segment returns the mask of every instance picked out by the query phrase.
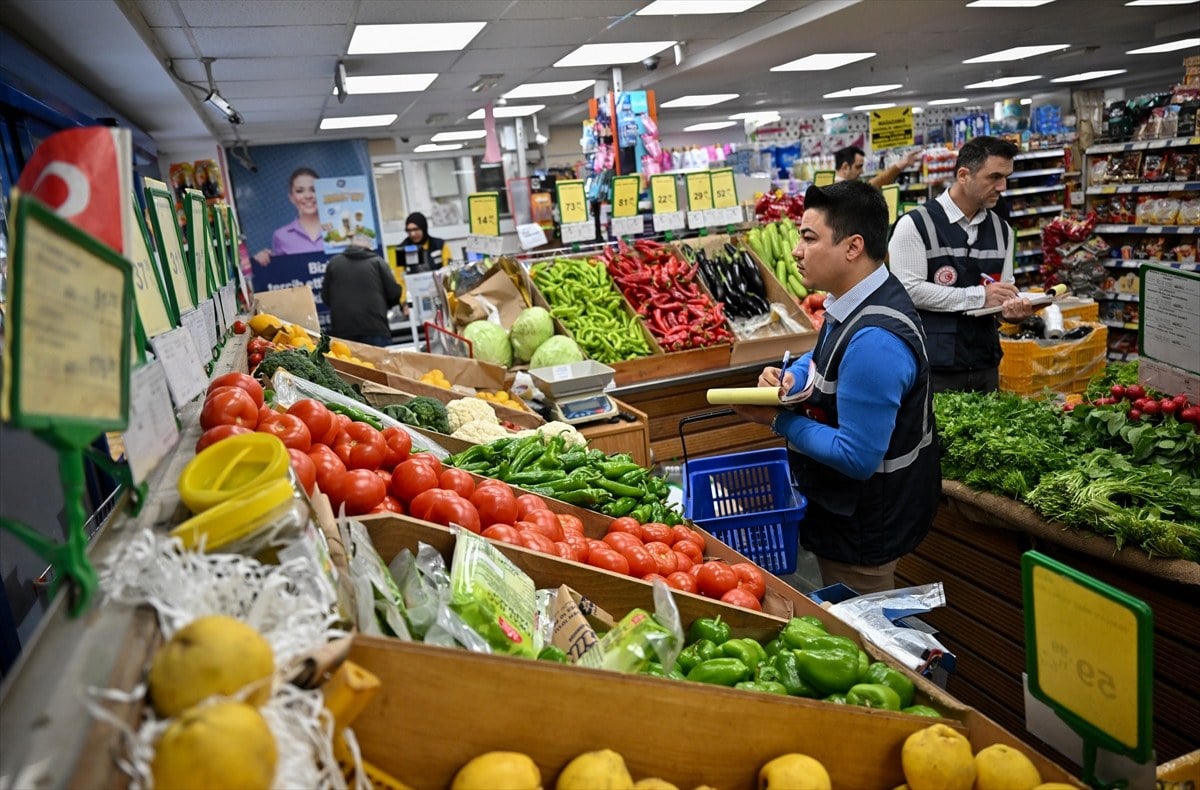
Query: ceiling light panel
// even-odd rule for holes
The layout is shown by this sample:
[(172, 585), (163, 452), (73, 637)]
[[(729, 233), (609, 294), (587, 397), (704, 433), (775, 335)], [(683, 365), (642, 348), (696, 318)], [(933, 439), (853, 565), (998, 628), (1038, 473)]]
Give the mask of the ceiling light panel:
[(878, 104), (865, 104), (852, 107), (852, 110), (857, 111), (866, 111), (892, 108), (897, 105), (894, 103), (880, 103)]
[(737, 121), (719, 121), (715, 122), (704, 122), (684, 127), (683, 131), (688, 132), (695, 132), (716, 130), (726, 128), (737, 125)]
[(606, 66), (627, 64), (640, 62), (673, 46), (676, 41), (651, 41), (643, 42), (588, 44), (582, 45), (555, 63), (554, 67)]
[(871, 52), (863, 52), (861, 53), (826, 53), (809, 55), (771, 68), (770, 71), (775, 72), (832, 70), (849, 64), (874, 57), (877, 53)]
[(435, 73), (370, 75), (348, 76), (345, 81), (347, 94), (356, 95), (398, 93), (424, 91), (439, 75)]
[(1169, 52), (1196, 47), (1200, 47), (1200, 38), (1190, 38), (1154, 45), (1132, 50), (1126, 52), (1126, 54), (1156, 54)]
[(323, 130), (331, 130), (355, 128), (362, 128), (387, 126), (395, 122), (397, 114), (391, 114), (337, 117), (321, 119), (319, 128)]
[(440, 23), (370, 24), (356, 26), (348, 49), (348, 55), (452, 51), (462, 51), (486, 25), (486, 22), (449, 22)]
[(971, 2), (967, 3), (967, 7), (980, 8), (1024, 8), (1035, 7), (1047, 4), (1055, 0), (974, 0)]
[(925, 103), (931, 106), (951, 105), (964, 104), (970, 100), (965, 97), (957, 97), (955, 98), (949, 98), (945, 99), (931, 100)]
[(1051, 44), (1048, 45), (1018, 46), (969, 59), (963, 61), (964, 64), (999, 62), (1006, 62), (1023, 59), (1070, 48), (1070, 44)]
[(685, 0), (655, 0), (648, 5), (637, 11), (636, 15), (644, 16), (733, 14), (743, 12), (760, 4), (766, 0)]
[[(492, 116), (497, 119), (502, 118), (527, 117), (545, 109), (546, 105), (540, 104), (534, 105), (493, 106)], [(471, 120), (483, 120), (485, 116), (484, 109), (480, 108), (466, 117)]]
[(726, 94), (699, 94), (680, 97), (660, 104), (659, 108), (685, 108), (710, 106), (737, 98), (741, 94), (733, 93)]
[(1200, 0), (1131, 0), (1125, 3), (1126, 6), (1159, 6), (1188, 5), (1198, 3)]
[(827, 99), (838, 98), (849, 98), (873, 95), (897, 89), (904, 86), (901, 84), (889, 84), (885, 85), (860, 86), (823, 95)]
[(1082, 82), (1126, 73), (1127, 69), (1114, 69), (1112, 70), (1103, 70), (1084, 72), (1051, 79), (1050, 83), (1067, 83)]
[(823, 120), (830, 120), (842, 117), (845, 113), (827, 113), (822, 115)]
[(414, 149), (414, 153), (421, 153), (457, 150), (464, 148), (464, 143), (442, 144), (429, 143), (417, 145)]
[(576, 80), (530, 83), (523, 84), (503, 94), (505, 99), (535, 98), (572, 95), (595, 84), (595, 79)]
[(1006, 77), (965, 85), (964, 89), (980, 89), (1004, 87), (1017, 84), (1034, 81), (1042, 78), (1041, 75), (1030, 75), (1028, 76), (1022, 76)]
[(483, 139), (486, 135), (486, 130), (470, 130), (443, 132), (439, 132), (432, 137), (431, 141), (435, 143), (468, 140)]
[(780, 113), (773, 111), (764, 111), (760, 112), (747, 112), (737, 113), (728, 117), (732, 120), (738, 120), (758, 122), (761, 123), (778, 121), (781, 118)]

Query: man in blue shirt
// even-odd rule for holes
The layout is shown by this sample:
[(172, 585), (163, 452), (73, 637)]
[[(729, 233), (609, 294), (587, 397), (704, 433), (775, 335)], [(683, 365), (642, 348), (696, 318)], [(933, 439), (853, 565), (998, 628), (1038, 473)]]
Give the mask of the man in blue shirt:
[(825, 585), (841, 581), (861, 594), (894, 588), (894, 571), (899, 558), (914, 549), (929, 531), (939, 498), (940, 477), (925, 340), (918, 313), (904, 287), (882, 264), (887, 252), (887, 208), (880, 191), (864, 183), (849, 181), (807, 190), (798, 246), (792, 251), (806, 287), (828, 291), (825, 321), (813, 350), (783, 370), (768, 366), (760, 376), (758, 386), (779, 388), (786, 406), (738, 406), (737, 412), (748, 419), (769, 426), (788, 441), (793, 472), (809, 503), (799, 542), (817, 557)]

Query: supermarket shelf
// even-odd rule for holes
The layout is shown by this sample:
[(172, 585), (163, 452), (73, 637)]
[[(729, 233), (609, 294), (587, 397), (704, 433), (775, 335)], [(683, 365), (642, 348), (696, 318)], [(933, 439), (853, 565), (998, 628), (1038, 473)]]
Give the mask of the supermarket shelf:
[(1064, 205), (1048, 205), (1029, 209), (1017, 210), (1010, 210), (1009, 216), (1013, 218), (1046, 214), (1060, 213), (1064, 210)]
[(1119, 185), (1113, 184), (1089, 187), (1086, 191), (1087, 195), (1135, 194), (1142, 193), (1191, 192), (1200, 191), (1200, 181), (1192, 181), (1188, 182), (1160, 182), (1141, 184), (1129, 184)]
[(1033, 273), (1040, 271), (1041, 267), (1040, 265), (1026, 265), (1028, 266), (1016, 267), (1013, 271), (1014, 275), (1017, 275)]
[(1015, 233), (1016, 237), (1020, 238), (1040, 235), (1042, 229), (1040, 227), (1036, 228), (1025, 228), (1016, 230)]
[(1174, 235), (1200, 235), (1200, 226), (1156, 225), (1141, 225), (1099, 224), (1093, 230), (1097, 233), (1119, 233), (1157, 235), (1161, 234)]
[(1194, 263), (1181, 263), (1158, 260), (1134, 260), (1112, 259), (1105, 263), (1105, 266), (1109, 268), (1130, 269), (1138, 269), (1144, 264), (1150, 264), (1162, 267), (1177, 269), (1185, 271), (1200, 271), (1200, 264)]
[(1013, 180), (1032, 177), (1043, 176), (1060, 175), (1065, 172), (1065, 168), (1046, 168), (1042, 169), (1019, 171), (1015, 171), (1006, 178), (1009, 180)]
[(911, 184), (900, 185), (900, 191), (925, 191), (931, 186), (927, 183), (909, 183)]
[(1063, 191), (1065, 188), (1062, 184), (1056, 185), (1027, 187), (1005, 190), (1003, 194), (1007, 197), (1041, 193)]
[(1014, 161), (1045, 158), (1062, 158), (1064, 155), (1064, 149), (1056, 149), (1052, 150), (1048, 150), (1032, 151), (1020, 153), (1013, 157)]
[(1043, 250), (1039, 249), (1030, 249), (1032, 250), (1017, 251), (1014, 257), (1019, 258), (1036, 256), (1040, 256), (1043, 254)]
[(1086, 155), (1141, 150), (1151, 150), (1171, 147), (1194, 146), (1200, 146), (1200, 136), (1193, 136), (1121, 143), (1101, 144), (1090, 147), (1084, 151)]
[(1138, 302), (1139, 298), (1138, 294), (1125, 293), (1109, 291), (1102, 292), (1100, 299), (1102, 301), (1111, 301)]
[(1081, 177), (1082, 172), (1078, 170), (1072, 170), (1064, 172), (1064, 177), (1070, 178), (1074, 178)]
[(1139, 328), (1137, 323), (1127, 323), (1109, 320), (1102, 320), (1101, 323), (1110, 328), (1135, 331)]

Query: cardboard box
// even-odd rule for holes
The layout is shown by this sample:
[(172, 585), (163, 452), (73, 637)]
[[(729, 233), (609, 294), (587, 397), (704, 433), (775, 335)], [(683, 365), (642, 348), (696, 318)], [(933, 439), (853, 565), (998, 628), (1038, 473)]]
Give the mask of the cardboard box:
[[(393, 404), (404, 404), (416, 396), (430, 397), (445, 404), (463, 397), (475, 397), (470, 394), (459, 392), (390, 374), (359, 368), (375, 375), (368, 377), (360, 377), (346, 372), (345, 367), (359, 367), (336, 359), (333, 366), (353, 383), (358, 383), (369, 403), (377, 408)], [(499, 420), (511, 422), (523, 428), (534, 428), (546, 423), (537, 413), (506, 407), (489, 401)], [(431, 434), (438, 441), (449, 438), (441, 434)]]
[(320, 327), (315, 300), (311, 288), (307, 286), (298, 286), (294, 287), (257, 292), (254, 297), (254, 312), (271, 314), (288, 323), (296, 323), (315, 335), (319, 335)]
[(529, 304), (514, 282), (510, 267), (495, 264), (479, 283), (466, 291), (455, 295), (454, 326), (458, 332), (474, 321), (488, 319), (491, 309), (498, 313), (501, 325), (506, 329), (511, 329), (512, 325), (520, 314)]
[(505, 388), (505, 368), (473, 359), (405, 350), (393, 351), (351, 341), (343, 341), (349, 347), (353, 355), (373, 363), (378, 370), (413, 379), (417, 379), (434, 369), (441, 370), (448, 381), (470, 394), (479, 389), (496, 390)]

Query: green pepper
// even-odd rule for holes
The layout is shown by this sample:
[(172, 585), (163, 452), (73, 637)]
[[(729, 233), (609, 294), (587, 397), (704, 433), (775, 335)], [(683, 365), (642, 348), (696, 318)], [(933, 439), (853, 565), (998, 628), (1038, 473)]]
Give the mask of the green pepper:
[(931, 707), (923, 705), (913, 705), (902, 708), (901, 712), (913, 715), (937, 718), (944, 717), (939, 711)]
[(679, 680), (686, 680), (686, 676), (679, 666), (677, 661), (668, 672), (667, 670), (667, 677)]
[(789, 649), (781, 638), (777, 637), (764, 645), (764, 650), (768, 657), (773, 657), (782, 651)]
[(755, 668), (753, 680), (757, 681), (782, 682), (778, 673), (769, 660), (760, 664)]
[(847, 693), (847, 702), (852, 705), (897, 711), (901, 708), (899, 695), (891, 687), (881, 684), (860, 683), (853, 686)]
[(628, 515), (635, 519), (640, 523), (647, 523), (652, 521), (650, 504), (642, 504), (635, 507)]
[(717, 685), (732, 686), (750, 676), (751, 670), (742, 662), (735, 658), (725, 657), (705, 660), (692, 667), (687, 673), (687, 680)]
[(823, 698), (822, 701), (837, 704), (841, 704), (843, 705), (848, 704), (847, 695), (843, 693), (834, 693)]
[(913, 682), (901, 672), (882, 662), (875, 662), (870, 664), (860, 681), (864, 683), (879, 684), (891, 687), (899, 695), (901, 708), (906, 708), (912, 704), (915, 688)]
[(588, 477), (580, 475), (571, 475), (551, 481), (548, 485), (554, 492), (564, 492), (568, 491), (579, 490), (590, 487), (591, 481)]
[(273, 405), (276, 395), (274, 390), (270, 388), (263, 389), (264, 404), (269, 405)]
[(794, 630), (790, 631), (786, 627), (781, 636), (786, 644), (792, 649), (801, 650), (840, 650), (855, 653), (859, 650), (858, 645), (850, 638), (825, 634), (810, 634)]
[(612, 496), (609, 492), (598, 488), (589, 487), (583, 489), (561, 492), (553, 497), (559, 500), (589, 508), (593, 506), (602, 504), (611, 500)]
[(601, 510), (604, 514), (615, 518), (627, 515), (637, 506), (638, 500), (632, 497), (622, 497), (603, 506)]
[(338, 403), (328, 403), (327, 408), (332, 412), (343, 415), (349, 418), (353, 421), (360, 422), (370, 425), (378, 430), (383, 430), (383, 423), (376, 417), (367, 414), (357, 409)]
[(719, 646), (724, 656), (740, 659), (747, 667), (753, 669), (766, 660), (766, 655), (762, 646), (753, 639), (730, 639)]
[(814, 650), (812, 651), (795, 651), (802, 679), (819, 692), (825, 694), (847, 691), (858, 681), (858, 654), (839, 650)]
[(864, 680), (866, 674), (871, 663), (870, 657), (863, 651), (860, 648), (857, 652), (858, 663), (857, 676), (857, 683), (868, 682)]
[(623, 484), (619, 482), (605, 478), (597, 478), (595, 485), (619, 496), (625, 496), (642, 498), (645, 493), (643, 489), (635, 486)]
[(774, 670), (779, 682), (784, 685), (789, 695), (809, 697), (816, 697), (820, 695), (810, 684), (806, 683), (800, 673), (798, 659), (795, 653), (789, 650), (783, 650), (771, 659), (770, 665)]
[(545, 450), (538, 459), (536, 465), (538, 469), (545, 470), (562, 471), (559, 459), (561, 449), (565, 443), (565, 439), (560, 435), (556, 435), (550, 441)]
[(520, 446), (511, 457), (510, 469), (512, 473), (520, 472), (540, 457), (545, 450), (545, 446), (541, 442), (541, 437), (535, 435), (520, 441), (529, 443)]
[(547, 645), (538, 653), (537, 660), (542, 660), (565, 664), (569, 662), (567, 654), (561, 649), (553, 645)]
[(781, 683), (770, 681), (743, 681), (735, 684), (734, 688), (773, 694), (786, 695), (787, 693), (786, 689)]
[(683, 649), (678, 658), (678, 662), (682, 672), (686, 674), (697, 665), (705, 661), (716, 658), (720, 655), (719, 648), (711, 640), (701, 639)]
[(789, 622), (780, 632), (779, 637), (790, 647), (798, 650), (804, 638), (828, 635), (823, 629), (818, 629), (808, 622), (800, 618), (792, 618)]
[(819, 618), (813, 615), (806, 615), (792, 619), (805, 623), (822, 632), (827, 632), (824, 622)]
[(559, 463), (562, 469), (569, 471), (575, 470), (587, 463), (587, 455), (586, 451), (578, 450), (572, 450), (559, 456)]
[(653, 676), (667, 678), (667, 674), (662, 665), (656, 662), (649, 662), (644, 669), (641, 670), (640, 674)]
[(628, 485), (634, 485), (641, 482), (647, 478), (648, 471), (640, 467), (623, 475), (618, 478), (617, 482)]
[(641, 468), (639, 464), (629, 461), (610, 460), (599, 464), (599, 470), (607, 479), (615, 481), (625, 474)]
[(720, 616), (713, 618), (698, 618), (693, 621), (688, 631), (688, 642), (693, 643), (703, 639), (709, 640), (716, 645), (720, 645), (729, 640), (731, 634), (731, 630), (728, 624), (721, 621)]
[(506, 482), (519, 486), (540, 485), (548, 484), (565, 478), (565, 473), (560, 470), (551, 470), (537, 469), (527, 471), (517, 472), (510, 474)]

